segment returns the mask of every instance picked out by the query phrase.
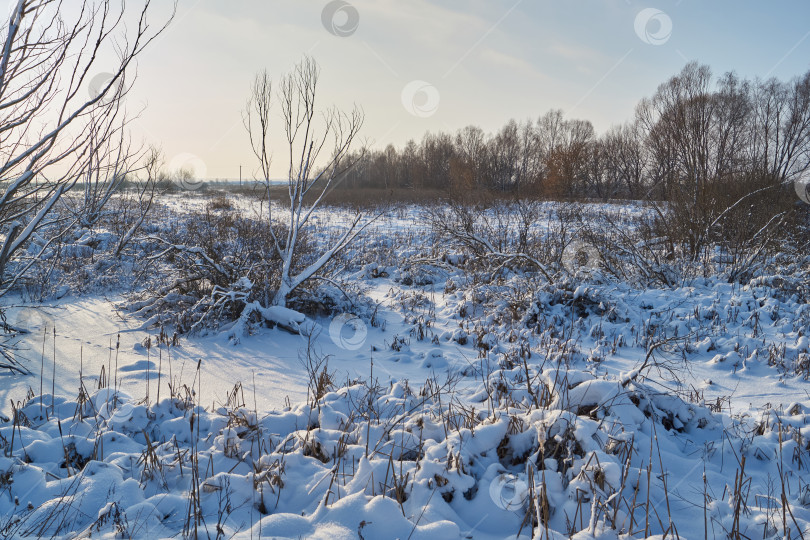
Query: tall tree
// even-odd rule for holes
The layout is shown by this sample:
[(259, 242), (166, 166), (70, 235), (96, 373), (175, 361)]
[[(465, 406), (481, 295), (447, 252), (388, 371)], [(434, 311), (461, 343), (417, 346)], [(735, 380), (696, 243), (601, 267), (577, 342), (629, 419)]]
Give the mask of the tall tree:
[[(125, 142), (126, 115), (121, 103), (132, 85), (134, 61), (166, 26), (173, 15), (157, 27), (150, 26), (151, 0), (145, 0), (134, 10), (118, 0), (75, 1), (69, 6), (59, 0), (14, 0), (9, 18), (0, 29), (0, 296), (4, 295), (19, 281), (53, 241), (69, 224), (54, 222), (54, 209), (63, 196), (81, 180), (87, 184), (86, 199), (92, 204), (83, 218), (92, 220), (126, 172), (133, 153)], [(19, 255), (30, 238), (37, 232), (48, 237), (45, 245), (22, 260)], [(101, 73), (100, 58), (113, 55), (117, 58), (114, 64), (104, 64), (108, 72)]]
[[(370, 220), (363, 221), (363, 215), (358, 212), (339, 237), (315, 255), (314, 260), (300, 268), (293, 267), (300, 253), (302, 238), (316, 209), (320, 206), (329, 190), (336, 185), (358, 157), (349, 153), (363, 123), (363, 112), (356, 108), (347, 114), (333, 107), (321, 112), (316, 105), (319, 75), (319, 69), (313, 58), (305, 57), (294, 69), (281, 80), (278, 95), (281, 108), (281, 118), (287, 144), (287, 200), (283, 200), (283, 209), (277, 214), (269, 213), (268, 227), (279, 262), (279, 283), (268, 307), (253, 302), (247, 305), (233, 334), (237, 340), (251, 314), (255, 313), (269, 320), (293, 326), (298, 319), (287, 310), (274, 308), (285, 308), (290, 295), (304, 283), (317, 276), (318, 272), (338, 253), (346, 247), (368, 224)], [(244, 117), (246, 127), (250, 135), (254, 153), (258, 158), (264, 181), (269, 191), (270, 173), (269, 129), (271, 124), (270, 104), (273, 99), (272, 85), (267, 72), (261, 72), (254, 81)]]

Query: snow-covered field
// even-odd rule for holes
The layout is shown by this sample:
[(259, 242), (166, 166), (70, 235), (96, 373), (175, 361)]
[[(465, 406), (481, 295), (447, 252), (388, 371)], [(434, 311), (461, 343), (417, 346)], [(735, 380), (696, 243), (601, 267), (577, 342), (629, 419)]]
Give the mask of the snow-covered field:
[[(7, 302), (6, 319), (31, 330), (16, 346), (30, 375), (0, 373), (0, 536), (165, 538), (175, 536), (321, 538), (586, 538), (667, 537), (798, 538), (810, 533), (810, 440), (808, 260), (796, 261), (790, 269), (741, 284), (714, 277), (690, 279), (670, 288), (641, 287), (605, 278), (596, 270), (560, 272), (554, 284), (507, 268), (485, 281), (473, 278), (463, 264), (465, 254), (436, 238), (421, 208), (411, 206), (379, 217), (341, 260), (338, 276), (362, 291), (365, 303), (337, 314), (312, 315), (302, 335), (258, 326), (236, 343), (226, 328), (174, 339), (129, 310), (133, 287), (126, 279), (82, 292), (64, 288), (41, 303), (31, 303), (25, 295)], [(348, 210), (325, 209), (318, 212), (312, 236), (335, 234), (352, 216)], [(166, 215), (179, 216), (204, 206), (204, 201), (176, 198), (165, 203)], [(608, 209), (630, 220), (644, 209), (626, 204)], [(233, 205), (245, 215), (255, 211), (255, 202), (237, 198)], [(552, 218), (536, 223), (542, 235)]]

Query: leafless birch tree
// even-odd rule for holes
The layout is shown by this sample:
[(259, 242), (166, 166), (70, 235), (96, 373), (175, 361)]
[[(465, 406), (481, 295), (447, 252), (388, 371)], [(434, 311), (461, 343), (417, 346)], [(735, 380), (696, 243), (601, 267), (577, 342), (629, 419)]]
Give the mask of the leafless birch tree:
[[(286, 310), (272, 308), (284, 308), (291, 294), (305, 282), (316, 277), (331, 259), (353, 241), (372, 220), (358, 212), (340, 236), (328, 246), (323, 246), (313, 261), (298, 269), (295, 264), (299, 256), (300, 240), (314, 213), (328, 192), (338, 184), (343, 174), (358, 158), (349, 152), (365, 119), (358, 107), (347, 113), (332, 107), (321, 112), (316, 103), (319, 75), (319, 69), (313, 58), (305, 57), (280, 82), (280, 88), (277, 94), (288, 153), (287, 172), (287, 199), (282, 201), (281, 209), (268, 212), (268, 226), (279, 261), (279, 283), (267, 309), (256, 302), (248, 304), (241, 319), (242, 325), (251, 314), (256, 313), (267, 319), (284, 324), (292, 322)], [(250, 136), (253, 151), (259, 163), (260, 179), (269, 190), (271, 157), (269, 142), (271, 111), (274, 95), (270, 78), (267, 72), (261, 72), (255, 78), (244, 116), (244, 124)]]

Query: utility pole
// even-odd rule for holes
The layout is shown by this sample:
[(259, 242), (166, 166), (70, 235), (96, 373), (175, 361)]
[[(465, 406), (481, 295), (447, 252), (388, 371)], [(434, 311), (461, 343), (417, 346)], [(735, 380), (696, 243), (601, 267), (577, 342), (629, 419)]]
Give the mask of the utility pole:
[(240, 164), (239, 169), (239, 182), (240, 188), (242, 185), (242, 167)]

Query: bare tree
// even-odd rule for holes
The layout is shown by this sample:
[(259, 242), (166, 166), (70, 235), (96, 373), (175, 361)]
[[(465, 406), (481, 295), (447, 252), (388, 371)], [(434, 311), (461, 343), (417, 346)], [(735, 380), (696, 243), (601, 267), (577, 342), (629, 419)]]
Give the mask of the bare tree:
[(517, 188), (518, 178), (518, 170), (520, 163), (520, 154), (519, 129), (517, 123), (511, 119), (490, 141), (490, 170), (492, 186), (500, 191), (509, 191)]
[(142, 171), (144, 175), (144, 179), (132, 178), (127, 181), (132, 184), (132, 198), (124, 207), (124, 212), (130, 214), (121, 221), (127, 226), (120, 236), (115, 249), (115, 255), (119, 256), (124, 249), (132, 240), (142, 225), (151, 210), (161, 179), (161, 168), (163, 161), (161, 150), (155, 147), (151, 147), (145, 156)]
[(709, 68), (692, 62), (679, 73), (660, 86), (652, 98), (642, 101), (637, 110), (638, 124), (643, 134), (652, 185), (664, 185), (662, 196), (668, 203), (653, 206), (656, 213), (656, 235), (666, 237), (670, 254), (684, 254), (693, 267), (705, 273), (715, 264), (727, 266), (731, 280), (747, 276), (776, 240), (793, 213), (793, 193), (782, 186), (807, 169), (810, 153), (810, 76), (787, 83), (772, 80), (753, 84), (729, 72), (715, 82)]
[(647, 171), (646, 156), (643, 148), (643, 144), (638, 127), (634, 124), (625, 124), (611, 129), (601, 138), (602, 148), (604, 153), (607, 182), (612, 185), (614, 190), (631, 199), (639, 199), (642, 195), (642, 188)]
[(101, 139), (100, 144), (90, 144), (88, 158), (80, 179), (83, 196), (75, 200), (75, 205), (71, 209), (79, 225), (84, 228), (91, 228), (103, 217), (103, 210), (113, 196), (124, 184), (129, 174), (134, 172), (129, 160), (135, 161), (132, 148), (123, 129), (117, 129), (118, 132), (114, 138), (107, 137), (95, 132), (90, 135), (92, 139)]
[(515, 120), (510, 120), (489, 142), (490, 171), (492, 186), (501, 191), (518, 191), (523, 188), (536, 185), (543, 172), (542, 154), (540, 150), (540, 141), (530, 120), (518, 124)]
[(576, 191), (581, 188), (586, 176), (587, 161), (590, 155), (590, 147), (595, 137), (594, 127), (588, 120), (565, 119), (562, 110), (551, 110), (538, 120), (537, 127), (538, 150), (544, 158), (544, 190), (547, 194), (560, 195), (582, 195)]
[(455, 138), (456, 160), (451, 166), (453, 173), (453, 179), (454, 187), (463, 187), (468, 191), (472, 189), (479, 189), (484, 185), (487, 146), (485, 134), (481, 128), (470, 125), (458, 131)]
[[(363, 114), (357, 107), (348, 114), (331, 107), (319, 116), (316, 103), (319, 68), (313, 59), (306, 57), (281, 81), (278, 94), (288, 151), (287, 201), (284, 201), (283, 218), (279, 220), (274, 212), (268, 211), (268, 227), (279, 261), (279, 283), (267, 309), (255, 301), (248, 304), (231, 334), (236, 336), (252, 314), (257, 313), (266, 319), (293, 327), (297, 319), (286, 310), (273, 308), (284, 308), (291, 294), (304, 283), (313, 278), (370, 223), (371, 219), (364, 220), (362, 213), (357, 213), (337, 239), (300, 268), (296, 267), (299, 257), (300, 242), (314, 212), (323, 201), (329, 190), (335, 187), (348, 167), (352, 165), (357, 156), (350, 157), (350, 149), (363, 123)], [(263, 71), (254, 80), (244, 117), (245, 126), (249, 133), (254, 152), (259, 162), (263, 182), (269, 190), (271, 154), (269, 150), (270, 106), (273, 96), (269, 76)]]
[(447, 189), (451, 184), (451, 176), (450, 165), (455, 153), (453, 141), (451, 136), (445, 133), (440, 132), (436, 133), (426, 133), (423, 139), (421, 147), (421, 155), (425, 176), (421, 187), (429, 189)]
[(246, 111), (243, 115), (243, 121), (251, 143), (251, 148), (259, 164), (259, 179), (269, 190), (271, 175), (272, 154), (269, 149), (269, 142), (271, 115), (271, 106), (273, 101), (272, 80), (267, 70), (263, 70), (255, 76), (246, 106)]
[(789, 182), (795, 180), (810, 167), (810, 71), (800, 77), (786, 83), (773, 79), (763, 82), (758, 82), (753, 93), (754, 127), (753, 156), (765, 173), (782, 182)]
[[(9, 291), (69, 224), (59, 220), (54, 212), (56, 204), (82, 179), (89, 180), (91, 192), (85, 194), (98, 204), (109, 199), (108, 191), (114, 188), (130, 157), (127, 146), (120, 146), (127, 121), (122, 101), (131, 87), (133, 62), (153, 39), (163, 31), (171, 18), (155, 28), (150, 26), (151, 0), (145, 0), (134, 12), (122, 3), (109, 0), (75, 2), (68, 6), (61, 0), (17, 0), (8, 21), (0, 31), (0, 207), (0, 297)], [(49, 239), (35, 254), (22, 257), (23, 247), (36, 231)], [(111, 70), (102, 74), (98, 66), (102, 58), (111, 55), (117, 58)], [(100, 182), (93, 191), (94, 178)]]

